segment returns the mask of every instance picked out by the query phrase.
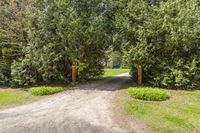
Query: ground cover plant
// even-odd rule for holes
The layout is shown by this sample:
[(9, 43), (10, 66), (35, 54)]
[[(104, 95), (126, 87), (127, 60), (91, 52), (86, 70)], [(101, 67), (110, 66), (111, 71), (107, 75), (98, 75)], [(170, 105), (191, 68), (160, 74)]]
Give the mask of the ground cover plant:
[(60, 87), (53, 87), (44, 86), (40, 87), (34, 87), (30, 88), (29, 92), (34, 95), (40, 95), (40, 96), (44, 95), (48, 95), (53, 94), (64, 91), (64, 88)]
[(170, 97), (169, 96), (169, 95), (167, 91), (157, 88), (147, 87), (130, 87), (128, 90), (128, 95), (134, 98), (139, 99), (145, 100), (160, 101), (165, 100)]
[(36, 98), (28, 93), (28, 92), (20, 90), (6, 89), (0, 89), (0, 108), (6, 106), (17, 104), (33, 100), (34, 99)]

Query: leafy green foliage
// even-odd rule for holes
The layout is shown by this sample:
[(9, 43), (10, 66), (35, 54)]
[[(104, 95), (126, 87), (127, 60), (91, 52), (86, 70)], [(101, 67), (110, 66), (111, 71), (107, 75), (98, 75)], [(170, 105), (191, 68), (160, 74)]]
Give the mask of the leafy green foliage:
[(11, 76), (11, 65), (13, 60), (17, 59), (22, 56), (21, 49), (22, 51), (22, 46), (26, 45), (28, 40), (27, 37), (27, 20), (26, 22), (27, 17), (26, 12), (30, 12), (30, 7), (28, 11), (27, 9), (31, 4), (30, 0), (25, 1), (17, 0), (1, 0), (0, 3), (0, 73), (0, 84), (6, 85), (10, 84)]
[(0, 48), (0, 84), (3, 85), (7, 85), (9, 82), (10, 77), (11, 79), (11, 73), (10, 75), (11, 71), (11, 62), (10, 57), (6, 56), (9, 54), (9, 50), (6, 48)]
[[(61, 65), (61, 61), (62, 59), (64, 63), (64, 60), (61, 55), (62, 51), (62, 49), (60, 48), (56, 48), (55, 44), (50, 44), (47, 46), (45, 46), (40, 49), (36, 50), (37, 49), (33, 46), (31, 46), (27, 47), (27, 52), (25, 55), (24, 59), (21, 59), (19, 63), (15, 61), (12, 66), (12, 74), (11, 72), (13, 79), (12, 84), (21, 85), (32, 83), (36, 83), (37, 81), (41, 81), (41, 80), (45, 81), (52, 80), (58, 80), (63, 79), (62, 75), (60, 75), (62, 71), (61, 71), (65, 64)], [(60, 53), (57, 51), (60, 50)], [(64, 71), (63, 74), (64, 76)]]
[(10, 70), (11, 72), (10, 67), (10, 65), (8, 65), (4, 63), (5, 64), (1, 64), (0, 67), (0, 84), (5, 85), (9, 83), (10, 75)]
[(169, 99), (169, 93), (168, 95), (167, 91), (162, 90), (158, 88), (153, 88), (146, 87), (142, 88), (129, 88), (128, 91), (128, 95), (134, 98), (145, 100), (157, 101), (166, 100), (168, 97)]
[(32, 17), (30, 26), (29, 39), (31, 40), (27, 46), (23, 50), (24, 57), (17, 61), (13, 63), (12, 70), (13, 83), (20, 85), (35, 83), (41, 81), (47, 82), (48, 81), (57, 80), (64, 81), (64, 79), (69, 81), (71, 76), (71, 70), (72, 62), (76, 62), (78, 71), (78, 78), (79, 80), (92, 78), (101, 75), (103, 72), (103, 65), (102, 61), (105, 56), (105, 52), (108, 45), (112, 40), (112, 38), (109, 33), (107, 29), (107, 23), (103, 23), (106, 21), (108, 8), (106, 6), (110, 3), (99, 0), (94, 2), (94, 1), (83, 0), (79, 1), (64, 0), (52, 0), (42, 1), (38, 0), (35, 4), (35, 11)]
[(61, 87), (48, 87), (44, 86), (42, 87), (36, 87), (30, 88), (29, 92), (34, 95), (38, 95), (42, 96), (43, 95), (47, 95), (54, 94), (65, 90)]
[(121, 36), (124, 39), (122, 43), (124, 44), (124, 59), (129, 65), (132, 70), (132, 74), (133, 76), (137, 75), (137, 64), (142, 64), (143, 66), (144, 81), (151, 84), (155, 86), (162, 86), (171, 88), (175, 87), (184, 88), (194, 88), (200, 86), (199, 82), (200, 80), (200, 45), (199, 41), (200, 29), (200, 8), (197, 4), (197, 0), (174, 0), (162, 1), (152, 6), (152, 4), (143, 1), (131, 0), (122, 8), (123, 14), (116, 14), (117, 19), (115, 24), (121, 29), (118, 31), (123, 31)]
[(114, 51), (112, 50), (109, 54), (108, 66), (112, 68), (114, 65), (118, 65), (122, 66), (122, 55), (120, 51)]

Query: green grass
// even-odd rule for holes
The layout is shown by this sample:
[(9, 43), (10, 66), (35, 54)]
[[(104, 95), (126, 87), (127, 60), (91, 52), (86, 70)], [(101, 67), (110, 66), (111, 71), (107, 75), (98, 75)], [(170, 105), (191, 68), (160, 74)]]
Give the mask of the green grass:
[(3, 107), (11, 105), (19, 104), (27, 101), (33, 100), (35, 97), (31, 95), (27, 92), (21, 90), (7, 89), (0, 89), (0, 108)]
[(129, 72), (129, 69), (117, 69), (105, 68), (104, 70), (105, 72), (103, 76), (103, 78), (106, 78), (114, 76), (128, 72)]
[(128, 90), (128, 95), (134, 98), (138, 99), (147, 100), (154, 101), (158, 101), (167, 100), (165, 99), (169, 98), (169, 93), (168, 95), (167, 91), (157, 88), (145, 87), (130, 87)]
[(29, 90), (30, 93), (37, 96), (47, 95), (54, 94), (59, 92), (64, 91), (64, 88), (60, 87), (51, 87), (44, 86), (40, 87), (34, 87)]
[[(126, 114), (131, 115), (135, 117), (143, 120), (154, 132), (163, 133), (199, 133), (200, 131), (200, 91), (190, 91), (172, 90), (168, 90), (168, 93), (170, 93), (170, 99), (169, 99), (165, 101), (145, 101), (141, 100), (133, 99), (130, 100), (129, 96), (126, 94), (127, 95), (125, 99), (121, 99), (121, 104), (122, 102), (126, 113)], [(125, 93), (127, 92), (122, 92)]]

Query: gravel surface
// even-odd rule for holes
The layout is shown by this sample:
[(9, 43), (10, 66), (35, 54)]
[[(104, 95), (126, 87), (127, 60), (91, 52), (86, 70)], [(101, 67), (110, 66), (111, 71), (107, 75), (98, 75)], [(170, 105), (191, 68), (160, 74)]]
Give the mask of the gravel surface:
[(112, 98), (115, 90), (119, 89), (128, 81), (129, 77), (128, 73), (102, 80), (90, 82), (86, 83), (88, 84), (79, 85), (70, 90), (48, 97), (36, 102), (21, 106), (8, 109), (0, 110), (0, 133), (125, 133), (114, 121), (111, 114), (111, 110)]

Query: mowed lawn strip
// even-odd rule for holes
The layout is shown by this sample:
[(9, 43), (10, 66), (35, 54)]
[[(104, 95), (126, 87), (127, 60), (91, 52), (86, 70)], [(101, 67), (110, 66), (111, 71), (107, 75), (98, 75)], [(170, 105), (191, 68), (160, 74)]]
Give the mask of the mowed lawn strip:
[(170, 98), (165, 101), (149, 101), (133, 99), (127, 94), (127, 88), (125, 91), (121, 90), (122, 92), (120, 93), (124, 94), (125, 98), (116, 98), (119, 103), (124, 108), (125, 114), (130, 115), (136, 118), (138, 118), (144, 121), (154, 132), (163, 133), (200, 133), (200, 91), (198, 90), (194, 91), (172, 90), (167, 90), (170, 95)]
[(22, 90), (8, 89), (0, 89), (0, 108), (4, 108), (2, 107), (18, 104), (23, 103), (29, 101), (31, 101), (35, 99), (37, 98), (34, 96), (33, 96), (27, 92)]
[(125, 73), (129, 72), (129, 69), (117, 69), (105, 68), (104, 70), (105, 72), (103, 76), (103, 78), (106, 78), (114, 76)]

